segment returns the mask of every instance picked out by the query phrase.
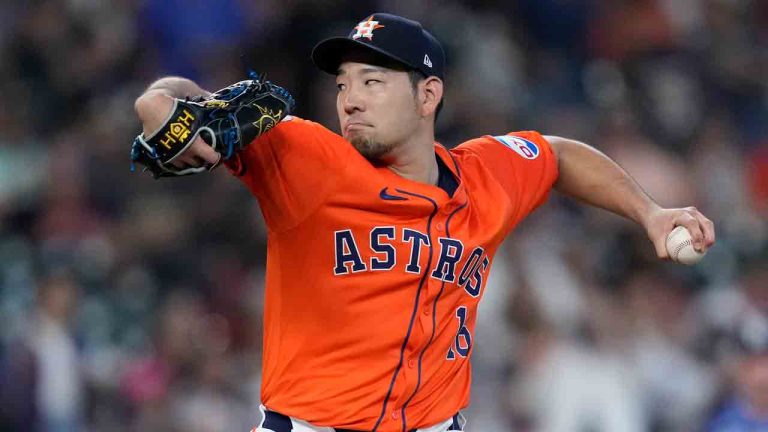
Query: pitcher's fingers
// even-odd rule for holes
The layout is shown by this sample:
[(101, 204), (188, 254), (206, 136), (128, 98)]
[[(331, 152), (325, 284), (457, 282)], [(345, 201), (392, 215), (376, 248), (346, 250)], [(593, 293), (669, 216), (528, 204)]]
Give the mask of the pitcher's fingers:
[(212, 171), (218, 167), (223, 159), (223, 157), (220, 153), (216, 153), (218, 154), (218, 160), (213, 164), (209, 166), (208, 170), (211, 171)]
[(675, 226), (683, 225), (688, 230), (692, 237), (694, 249), (698, 251), (702, 251), (704, 247), (704, 235), (700, 226), (699, 220), (694, 217), (690, 212), (687, 211), (682, 213), (677, 217), (675, 219)]
[(716, 237), (715, 227), (713, 222), (698, 211), (694, 213), (694, 215), (698, 221), (703, 233), (705, 247), (707, 248), (711, 246), (715, 243)]
[(178, 168), (194, 167), (198, 167), (202, 165), (202, 162), (198, 161), (198, 159), (193, 152), (188, 149), (183, 153), (179, 155), (173, 160), (172, 164)]
[(190, 152), (199, 157), (203, 159), (206, 163), (211, 164), (216, 164), (220, 158), (220, 154), (218, 153), (209, 145), (201, 138), (198, 136), (193, 143), (190, 148)]
[(652, 240), (658, 257), (663, 260), (667, 260), (670, 259), (666, 246), (666, 236)]
[(173, 165), (173, 166), (179, 169), (182, 169), (187, 167), (189, 165), (183, 161), (182, 161), (180, 157), (175, 159), (170, 163)]

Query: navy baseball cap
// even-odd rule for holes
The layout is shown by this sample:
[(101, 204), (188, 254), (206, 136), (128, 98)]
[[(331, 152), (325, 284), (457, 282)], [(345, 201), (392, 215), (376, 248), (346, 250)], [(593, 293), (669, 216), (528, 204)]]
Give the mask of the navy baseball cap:
[(442, 47), (435, 37), (423, 28), (419, 22), (394, 15), (385, 13), (374, 13), (356, 25), (347, 37), (334, 37), (322, 41), (315, 46), (311, 56), (314, 63), (322, 70), (330, 74), (336, 75), (343, 56), (352, 50), (361, 48), (372, 51), (402, 64), (411, 69), (418, 70), (426, 76), (436, 76), (442, 80), (444, 76), (445, 55)]

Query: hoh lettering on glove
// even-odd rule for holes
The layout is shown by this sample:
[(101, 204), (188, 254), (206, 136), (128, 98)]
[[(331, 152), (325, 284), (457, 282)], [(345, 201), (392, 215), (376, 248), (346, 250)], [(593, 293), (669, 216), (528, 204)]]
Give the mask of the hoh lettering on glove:
[(293, 110), (295, 102), (292, 96), (284, 89), (271, 83), (253, 79), (239, 82), (218, 91), (205, 98), (191, 99), (173, 99), (158, 95), (169, 99), (158, 103), (168, 104), (170, 113), (159, 128), (150, 134), (143, 133), (136, 137), (131, 148), (131, 161), (144, 165), (156, 178), (170, 176), (181, 176), (195, 174), (215, 168), (222, 159), (227, 160), (259, 136), (272, 128)]

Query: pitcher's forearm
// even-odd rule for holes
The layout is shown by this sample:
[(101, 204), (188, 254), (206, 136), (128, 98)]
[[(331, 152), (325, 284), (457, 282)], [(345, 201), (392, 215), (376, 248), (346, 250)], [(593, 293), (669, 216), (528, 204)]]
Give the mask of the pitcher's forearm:
[(555, 186), (558, 191), (591, 205), (599, 207), (628, 218), (640, 224), (645, 226), (649, 215), (660, 208), (625, 170), (603, 153), (585, 144), (575, 141), (557, 137), (546, 137), (557, 153), (560, 174)]
[(169, 76), (160, 79), (151, 84), (143, 94), (158, 93), (175, 98), (179, 98), (201, 96), (207, 96), (211, 93), (199, 87), (194, 81), (185, 78), (173, 76)]
[(191, 80), (179, 77), (164, 77), (151, 84), (143, 94), (136, 99), (134, 106), (136, 112), (143, 124), (143, 133), (150, 134), (162, 125), (173, 108), (173, 98), (177, 98), (181, 99), (186, 97), (207, 96), (211, 93), (203, 89)]

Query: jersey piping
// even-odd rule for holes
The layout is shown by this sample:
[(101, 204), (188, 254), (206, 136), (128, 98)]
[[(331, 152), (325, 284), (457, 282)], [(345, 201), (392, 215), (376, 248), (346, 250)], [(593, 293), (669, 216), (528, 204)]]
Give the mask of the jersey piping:
[[(421, 382), (422, 362), (424, 354), (431, 344), (433, 342), (436, 330), (436, 324), (437, 304), (444, 290), (446, 282), (442, 281), (440, 290), (438, 292), (432, 306), (432, 331), (429, 339), (420, 353), (418, 358), (417, 381), (416, 386), (410, 397), (406, 400), (401, 409), (402, 430), (406, 431), (407, 422), (406, 419), (406, 409), (408, 405), (418, 392)], [(450, 214), (446, 220), (446, 234), (449, 239), (450, 237), (450, 222), (454, 215), (467, 206), (466, 203), (458, 207)]]
[(399, 363), (395, 370), (382, 406), (382, 411), (371, 432), (376, 432), (384, 417), (386, 412), (386, 408), (398, 375), (402, 367), (404, 358), (404, 353), (411, 335), (414, 322), (417, 315), (420, 297), (423, 286), (429, 274), (429, 270), (431, 266), (433, 254), (433, 240), (431, 234), (431, 223), (438, 210), (438, 205), (434, 200), (426, 196), (399, 189), (395, 189), (400, 193), (427, 200), (432, 204), (433, 208), (432, 212), (428, 218), (427, 225), (427, 236), (429, 240), (429, 256), (426, 267), (419, 283), (407, 332), (400, 350)]

